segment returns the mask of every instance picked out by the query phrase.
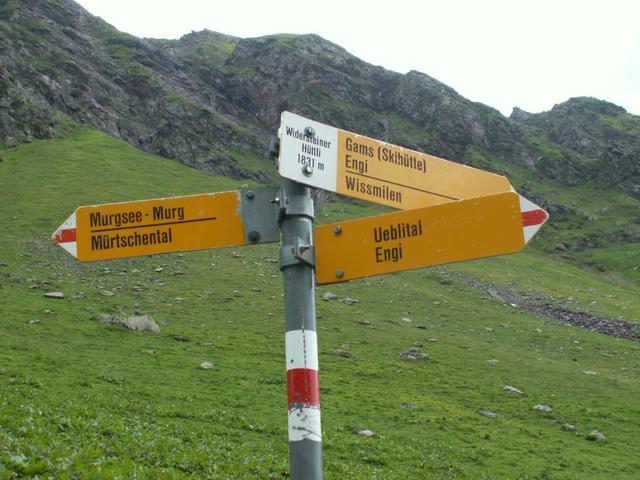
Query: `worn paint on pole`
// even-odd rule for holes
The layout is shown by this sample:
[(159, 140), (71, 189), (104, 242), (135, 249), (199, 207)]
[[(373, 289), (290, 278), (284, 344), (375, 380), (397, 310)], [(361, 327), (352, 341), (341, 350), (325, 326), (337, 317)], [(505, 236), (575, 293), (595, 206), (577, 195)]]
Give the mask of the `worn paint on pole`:
[(308, 186), (283, 179), (280, 192), (282, 245), (280, 256), (280, 263), (284, 279), (285, 320), (286, 326), (286, 354), (288, 397), (288, 418), (290, 473), (292, 480), (319, 480), (323, 479), (322, 466), (320, 407), (318, 372), (318, 354), (314, 286), (313, 219), (313, 204)]

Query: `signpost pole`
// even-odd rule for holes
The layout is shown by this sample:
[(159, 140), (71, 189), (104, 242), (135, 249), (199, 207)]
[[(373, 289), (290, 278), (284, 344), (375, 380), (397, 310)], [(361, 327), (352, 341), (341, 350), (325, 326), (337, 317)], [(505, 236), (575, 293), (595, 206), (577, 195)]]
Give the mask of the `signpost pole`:
[(283, 178), (281, 185), (280, 196), (281, 215), (280, 224), (282, 240), (280, 264), (284, 279), (285, 320), (286, 324), (286, 353), (288, 396), (288, 419), (290, 474), (292, 480), (322, 480), (321, 430), (318, 373), (318, 357), (314, 285), (314, 271), (313, 226), (314, 210), (309, 187)]

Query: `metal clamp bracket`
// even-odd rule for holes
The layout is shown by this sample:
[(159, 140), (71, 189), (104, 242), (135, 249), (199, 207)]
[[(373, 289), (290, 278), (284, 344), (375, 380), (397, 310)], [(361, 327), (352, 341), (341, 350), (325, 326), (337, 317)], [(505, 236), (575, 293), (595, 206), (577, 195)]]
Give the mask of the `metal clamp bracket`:
[(315, 251), (313, 246), (301, 244), (300, 239), (296, 239), (294, 245), (282, 245), (280, 252), (280, 266), (281, 270), (289, 266), (305, 264), (315, 268)]
[(280, 189), (279, 198), (280, 204), (279, 221), (281, 222), (285, 215), (302, 215), (314, 219), (314, 209), (313, 202), (309, 201), (308, 197), (294, 195), (292, 196), (287, 196), (283, 187)]
[(241, 190), (241, 208), (246, 244), (253, 244), (275, 242), (280, 240), (278, 225), (279, 212), (276, 204), (279, 189), (276, 187), (264, 187), (266, 188), (246, 189)]

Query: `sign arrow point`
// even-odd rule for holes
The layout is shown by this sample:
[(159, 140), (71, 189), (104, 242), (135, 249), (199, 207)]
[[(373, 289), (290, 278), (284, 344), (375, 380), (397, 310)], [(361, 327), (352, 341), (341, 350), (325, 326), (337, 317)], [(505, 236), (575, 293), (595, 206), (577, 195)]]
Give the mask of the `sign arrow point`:
[(520, 207), (522, 219), (523, 230), (525, 243), (528, 243), (539, 230), (549, 217), (548, 213), (543, 209), (521, 195), (518, 194), (520, 202)]
[(53, 242), (59, 245), (77, 259), (76, 225), (76, 213), (74, 212), (65, 221), (52, 235)]

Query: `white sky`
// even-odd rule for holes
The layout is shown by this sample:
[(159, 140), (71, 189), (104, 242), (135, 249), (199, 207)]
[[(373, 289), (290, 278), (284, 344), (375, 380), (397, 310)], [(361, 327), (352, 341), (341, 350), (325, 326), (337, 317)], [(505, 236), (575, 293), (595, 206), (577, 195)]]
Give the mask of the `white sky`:
[(315, 33), (341, 46), (364, 61), (403, 73), (416, 69), (447, 84), (469, 99), (492, 106), (508, 116), (514, 106), (533, 112), (547, 111), (554, 105), (576, 96), (591, 96), (610, 101), (623, 107), (633, 114), (640, 115), (640, 0), (391, 0), (383, 2), (376, 0), (224, 0), (76, 0), (93, 14), (99, 16), (122, 31), (141, 37), (178, 38), (189, 32), (207, 29), (240, 37), (253, 37), (277, 33)]

